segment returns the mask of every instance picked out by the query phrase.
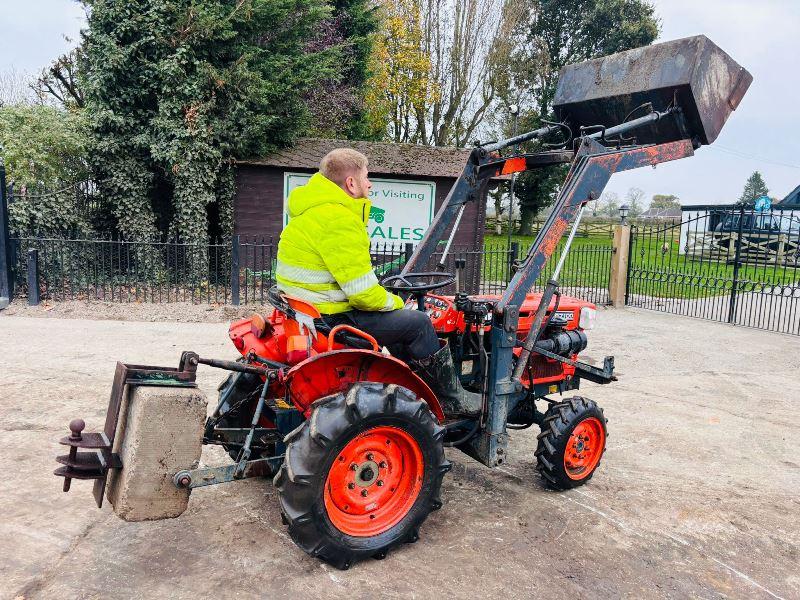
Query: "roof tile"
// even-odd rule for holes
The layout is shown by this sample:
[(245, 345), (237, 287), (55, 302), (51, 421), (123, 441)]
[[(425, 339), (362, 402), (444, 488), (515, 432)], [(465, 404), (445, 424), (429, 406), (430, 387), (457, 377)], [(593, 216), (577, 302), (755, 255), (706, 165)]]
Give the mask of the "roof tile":
[(415, 176), (456, 178), (460, 175), (470, 154), (470, 149), (451, 147), (434, 147), (410, 144), (399, 144), (384, 142), (355, 141), (313, 138), (301, 138), (291, 147), (280, 150), (263, 158), (237, 161), (241, 164), (307, 169), (316, 170), (322, 158), (331, 150), (342, 147), (353, 148), (365, 154), (369, 160), (371, 173), (384, 174), (403, 174)]

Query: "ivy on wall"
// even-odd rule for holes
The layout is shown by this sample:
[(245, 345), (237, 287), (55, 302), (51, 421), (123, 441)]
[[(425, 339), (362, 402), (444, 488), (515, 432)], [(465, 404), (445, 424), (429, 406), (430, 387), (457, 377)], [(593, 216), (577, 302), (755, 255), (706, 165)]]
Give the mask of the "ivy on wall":
[[(188, 242), (204, 242), (210, 234), (228, 234), (232, 229), (233, 159), (262, 154), (290, 143), (312, 121), (303, 98), (318, 80), (337, 80), (341, 67), (342, 44), (311, 48), (319, 24), (330, 18), (333, 10), (324, 0), (92, 0), (89, 4), (89, 25), (84, 34), (86, 61), (83, 77), (90, 133), (90, 164), (119, 233), (131, 238), (150, 238), (163, 231)], [(220, 219), (217, 231), (209, 231), (209, 212), (213, 206)]]

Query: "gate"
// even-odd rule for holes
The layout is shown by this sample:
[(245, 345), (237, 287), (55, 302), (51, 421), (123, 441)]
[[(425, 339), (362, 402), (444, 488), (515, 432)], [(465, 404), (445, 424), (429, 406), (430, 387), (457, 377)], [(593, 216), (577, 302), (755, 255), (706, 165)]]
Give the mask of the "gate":
[(681, 221), (661, 226), (633, 225), (631, 229), (626, 299), (628, 305), (785, 333), (800, 335), (800, 212), (789, 210), (756, 211), (748, 207), (727, 207), (698, 206), (685, 208)]

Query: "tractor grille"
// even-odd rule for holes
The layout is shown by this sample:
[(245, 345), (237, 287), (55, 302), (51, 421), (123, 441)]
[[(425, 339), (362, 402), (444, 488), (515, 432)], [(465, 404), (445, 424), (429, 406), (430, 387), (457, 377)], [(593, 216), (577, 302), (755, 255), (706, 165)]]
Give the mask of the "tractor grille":
[(563, 372), (561, 363), (555, 361), (551, 362), (541, 356), (537, 356), (531, 358), (531, 364), (533, 376), (535, 380), (557, 377), (561, 377)]

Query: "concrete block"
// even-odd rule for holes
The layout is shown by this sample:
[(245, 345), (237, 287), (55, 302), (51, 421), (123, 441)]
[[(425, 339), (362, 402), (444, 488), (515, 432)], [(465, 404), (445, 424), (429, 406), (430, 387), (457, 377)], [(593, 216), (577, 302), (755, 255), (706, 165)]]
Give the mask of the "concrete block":
[(201, 456), (203, 428), (207, 412), (207, 399), (199, 389), (155, 386), (137, 386), (126, 389), (114, 449), (121, 457), (124, 468), (110, 472), (106, 495), (118, 516), (127, 521), (153, 520), (176, 517), (183, 513), (188, 505), (190, 490), (177, 488), (172, 481), (173, 475), (180, 470), (196, 468)]

